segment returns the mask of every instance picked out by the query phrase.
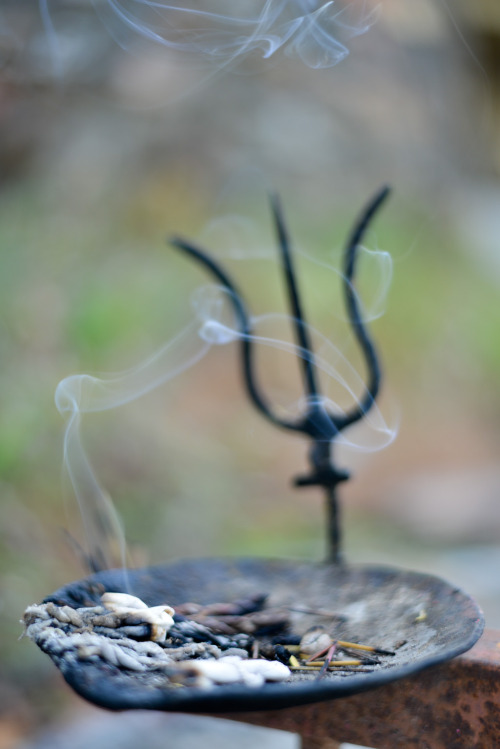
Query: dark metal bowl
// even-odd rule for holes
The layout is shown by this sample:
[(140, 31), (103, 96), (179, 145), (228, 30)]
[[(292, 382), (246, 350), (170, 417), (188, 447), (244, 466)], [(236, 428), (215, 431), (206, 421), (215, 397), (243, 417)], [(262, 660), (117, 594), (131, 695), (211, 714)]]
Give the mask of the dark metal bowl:
[(104, 590), (133, 593), (150, 605), (166, 603), (174, 606), (190, 600), (205, 604), (217, 601), (231, 601), (253, 593), (269, 593), (269, 605), (332, 611), (340, 616), (334, 622), (308, 613), (292, 612), (294, 631), (303, 632), (316, 623), (334, 627), (335, 637), (368, 643), (396, 652), (368, 673), (329, 673), (319, 681), (314, 673), (294, 673), (288, 681), (255, 689), (242, 686), (220, 686), (209, 689), (187, 687), (174, 690), (163, 687), (158, 680), (144, 681), (141, 675), (100, 663), (58, 663), (66, 681), (82, 696), (93, 703), (109, 709), (148, 709), (213, 713), (281, 708), (341, 697), (372, 688), (412, 674), (465, 652), (479, 639), (484, 627), (483, 615), (475, 602), (461, 590), (433, 576), (383, 567), (316, 564), (278, 560), (252, 559), (198, 559), (133, 570), (108, 570), (69, 584), (48, 597), (46, 601), (78, 606), (95, 604)]

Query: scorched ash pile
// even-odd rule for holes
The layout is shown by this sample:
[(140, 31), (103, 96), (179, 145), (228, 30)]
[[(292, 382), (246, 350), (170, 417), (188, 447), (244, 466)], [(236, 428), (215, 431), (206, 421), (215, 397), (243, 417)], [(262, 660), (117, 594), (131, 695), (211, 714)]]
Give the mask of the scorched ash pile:
[[(292, 678), (292, 672), (297, 672), (305, 677), (322, 678), (334, 670), (337, 674), (371, 670), (394, 653), (373, 647), (334, 639), (334, 634), (319, 626), (310, 627), (302, 634), (291, 632), (291, 609), (266, 607), (267, 596), (259, 594), (229, 603), (216, 603), (204, 606), (193, 603), (180, 604), (174, 609), (167, 605), (148, 607), (140, 598), (123, 593), (107, 592), (101, 596), (99, 605), (75, 608), (50, 602), (28, 607), (24, 614), (25, 633), (51, 658), (62, 671), (78, 662), (87, 662), (134, 673), (139, 681), (152, 679), (166, 688), (178, 689), (185, 687), (210, 688), (220, 685), (239, 684), (255, 688), (270, 682), (283, 682)], [(326, 614), (332, 622), (336, 614)]]

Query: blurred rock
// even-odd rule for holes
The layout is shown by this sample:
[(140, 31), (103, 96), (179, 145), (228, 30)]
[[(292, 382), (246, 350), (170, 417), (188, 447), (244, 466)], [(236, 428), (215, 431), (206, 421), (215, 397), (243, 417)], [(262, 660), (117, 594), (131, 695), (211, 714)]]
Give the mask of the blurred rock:
[(109, 749), (116, 746), (122, 749), (136, 749), (145, 745), (150, 749), (164, 749), (168, 746), (178, 749), (198, 749), (202, 746), (224, 749), (253, 749), (257, 746), (261, 749), (299, 749), (300, 741), (297, 735), (282, 731), (265, 729), (231, 721), (207, 717), (172, 714), (165, 715), (157, 713), (139, 711), (117, 714), (110, 714), (95, 710), (80, 718), (62, 727), (52, 727), (31, 742), (18, 745), (17, 749), (86, 749)]
[(500, 468), (496, 465), (487, 465), (481, 468), (465, 469), (455, 468), (445, 472), (434, 472), (405, 478), (392, 486), (390, 493), (380, 497), (381, 509), (390, 515), (392, 521), (405, 527), (411, 534), (424, 540), (450, 543), (467, 542), (495, 542), (500, 536)]
[[(129, 30), (130, 39), (117, 35), (112, 23), (108, 30), (99, 15), (108, 4), (50, 2), (49, 25), (36, 1), (21, 4), (8, 0), (0, 16), (5, 32), (0, 37), (0, 161), (4, 177), (32, 169), (41, 175), (63, 155), (60, 173), (68, 163), (67, 150), (73, 148), (83, 196), (99, 164), (109, 176), (108, 190), (141, 178), (141, 174), (175, 170), (177, 163), (192, 173), (196, 169), (210, 180), (246, 167), (249, 161), (257, 168), (272, 174), (276, 184), (294, 182), (313, 204), (331, 191), (332, 175), (341, 173), (343, 194), (358, 193), (361, 163), (370, 180), (389, 179), (412, 190), (421, 180), (441, 191), (441, 180), (453, 181), (459, 168), (491, 169), (487, 140), (482, 139), (472, 151), (468, 144), (481, 116), (470, 103), (484, 82), (480, 70), (446, 15), (428, 0), (418, 4), (393, 0), (385, 4), (378, 23), (352, 46), (350, 56), (331, 71), (314, 71), (297, 62), (275, 59), (255, 70), (250, 62), (237, 71), (216, 73), (178, 58), (172, 51)], [(77, 186), (69, 175), (71, 192), (77, 195)]]
[(456, 0), (454, 4), (454, 10), (465, 20), (474, 27), (482, 29), (483, 31), (500, 33), (500, 6), (496, 0), (476, 0), (472, 3), (467, 0)]

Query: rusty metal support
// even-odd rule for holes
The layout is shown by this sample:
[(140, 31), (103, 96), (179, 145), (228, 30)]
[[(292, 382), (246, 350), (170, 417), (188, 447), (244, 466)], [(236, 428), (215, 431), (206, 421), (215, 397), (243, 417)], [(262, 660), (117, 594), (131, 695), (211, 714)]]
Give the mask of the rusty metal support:
[(340, 742), (348, 742), (381, 749), (490, 749), (500, 746), (500, 631), (486, 630), (476, 645), (466, 654), (444, 664), (430, 668), (419, 674), (355, 696), (288, 709), (246, 714), (229, 714), (224, 717), (258, 725), (281, 729), (300, 734), (303, 749), (332, 749)]

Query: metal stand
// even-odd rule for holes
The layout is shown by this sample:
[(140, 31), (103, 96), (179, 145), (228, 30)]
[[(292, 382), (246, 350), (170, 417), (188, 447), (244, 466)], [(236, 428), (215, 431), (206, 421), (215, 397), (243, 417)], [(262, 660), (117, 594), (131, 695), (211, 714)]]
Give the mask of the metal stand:
[(307, 324), (303, 312), (291, 252), (289, 239), (280, 204), (276, 196), (272, 197), (271, 203), (286, 284), (300, 365), (302, 369), (307, 407), (303, 416), (296, 421), (282, 419), (276, 415), (258, 386), (253, 367), (252, 330), (249, 315), (242, 295), (227, 274), (205, 251), (182, 239), (174, 238), (171, 243), (204, 266), (227, 291), (240, 328), (243, 378), (250, 400), (261, 413), (276, 426), (304, 434), (312, 440), (312, 447), (309, 453), (311, 472), (294, 480), (295, 487), (320, 486), (325, 491), (327, 514), (327, 560), (339, 564), (342, 558), (340, 517), (336, 488), (339, 483), (349, 479), (349, 474), (334, 465), (331, 454), (332, 444), (342, 430), (365, 417), (374, 404), (380, 388), (381, 374), (375, 347), (367, 332), (354, 286), (354, 279), (358, 249), (369, 225), (389, 194), (389, 187), (384, 187), (375, 195), (362, 212), (348, 240), (344, 256), (343, 279), (344, 298), (350, 325), (365, 358), (368, 374), (366, 387), (358, 402), (350, 411), (333, 414), (326, 410), (320, 390), (316, 371), (315, 358)]

